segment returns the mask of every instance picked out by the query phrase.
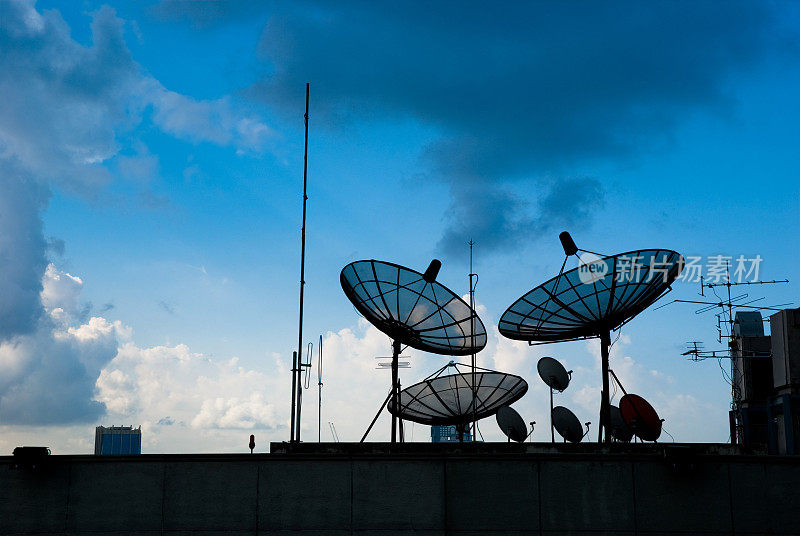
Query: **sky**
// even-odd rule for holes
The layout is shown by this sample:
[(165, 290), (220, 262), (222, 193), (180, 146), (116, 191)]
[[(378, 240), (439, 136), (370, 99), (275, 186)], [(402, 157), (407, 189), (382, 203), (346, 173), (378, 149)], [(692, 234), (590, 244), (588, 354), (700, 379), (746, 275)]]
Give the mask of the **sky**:
[[(468, 292), (469, 240), (473, 240), (478, 311), (490, 334), (478, 364), (525, 377), (529, 392), (514, 406), (527, 421), (538, 421), (532, 439), (548, 441), (548, 390), (535, 373), (538, 357), (552, 355), (574, 371), (571, 386), (555, 398), (596, 430), (601, 380), (597, 340), (533, 346), (500, 337), (496, 321), (518, 297), (556, 274), (564, 259), (557, 233), (567, 229), (583, 249), (609, 254), (643, 248), (668, 248), (698, 260), (703, 274), (713, 279), (723, 257), (742, 258), (748, 280), (789, 279), (789, 283), (734, 288), (757, 305), (799, 304), (800, 215), (800, 6), (794, 2), (629, 2), (433, 3), (196, 1), (76, 2), (7, 0), (0, 3), (0, 454), (20, 445), (48, 445), (57, 454), (92, 452), (95, 425), (142, 425), (144, 452), (245, 452), (251, 432), (263, 453), (271, 442), (288, 440), (292, 351), (297, 349), (305, 83), (310, 83), (304, 347), (313, 342), (313, 371), (304, 398), (302, 440), (332, 440), (332, 425), (342, 441), (358, 441), (389, 390), (389, 373), (378, 369), (376, 357), (390, 355), (390, 340), (358, 315), (341, 290), (338, 273), (351, 261), (374, 258), (424, 270), (433, 257), (443, 262), (438, 280), (462, 296)], [(681, 356), (687, 341), (702, 341), (707, 349), (720, 349), (714, 312), (695, 314), (699, 306), (677, 303), (644, 312), (614, 335), (610, 364), (629, 391), (646, 397), (665, 420), (664, 429), (677, 441), (727, 442), (730, 395), (725, 360), (693, 362)], [(448, 362), (449, 357), (408, 349), (402, 385), (414, 384)], [(663, 300), (699, 298), (700, 283), (686, 278)], [(318, 419), (317, 361), (320, 337), (323, 349), (322, 419)], [(485, 441), (504, 439), (492, 417), (479, 425)], [(390, 426), (384, 414), (368, 439), (387, 440)], [(406, 437), (429, 442), (429, 428), (410, 424)]]

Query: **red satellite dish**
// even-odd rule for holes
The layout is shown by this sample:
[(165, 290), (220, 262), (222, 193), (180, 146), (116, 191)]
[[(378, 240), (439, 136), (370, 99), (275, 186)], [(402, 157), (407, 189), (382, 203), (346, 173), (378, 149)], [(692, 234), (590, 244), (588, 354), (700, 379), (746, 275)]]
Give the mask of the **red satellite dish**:
[(662, 421), (652, 406), (643, 398), (635, 394), (627, 394), (621, 398), (619, 407), (623, 419), (628, 426), (634, 433), (638, 437), (644, 441), (655, 441), (659, 438), (662, 428)]

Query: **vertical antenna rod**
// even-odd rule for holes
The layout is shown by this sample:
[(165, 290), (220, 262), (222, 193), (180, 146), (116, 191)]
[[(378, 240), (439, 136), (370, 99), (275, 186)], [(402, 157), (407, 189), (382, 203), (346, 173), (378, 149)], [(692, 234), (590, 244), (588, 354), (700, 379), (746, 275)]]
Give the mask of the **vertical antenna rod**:
[[(470, 331), (471, 341), (471, 345), (474, 350), (475, 347), (474, 335), (475, 327), (475, 287), (473, 284), (473, 276), (478, 277), (473, 272), (473, 248), (474, 242), (470, 239), (469, 244), (470, 254), (469, 287), (471, 315), (471, 327)], [(475, 369), (476, 365), (476, 352), (471, 353), (471, 363), (472, 367), (471, 376), (472, 398), (472, 421), (471, 438), (473, 442), (475, 441), (476, 413), (477, 398), (476, 379)]]
[(318, 372), (318, 442), (321, 442), (321, 425), (322, 417), (321, 413), (322, 405), (322, 388), (323, 384), (322, 377), (322, 369), (323, 347), (322, 345), (323, 341), (322, 335), (320, 335), (319, 345)]
[(300, 293), (299, 314), (298, 345), (297, 355), (298, 360), (293, 372), (292, 417), (291, 429), (292, 437), (291, 442), (300, 442), (300, 422), (299, 389), (303, 388), (300, 374), (299, 357), (302, 353), (303, 337), (303, 321), (304, 287), (305, 283), (304, 276), (305, 255), (306, 233), (305, 235), (306, 219), (307, 191), (307, 164), (308, 142), (309, 98), (309, 84), (307, 82), (304, 119), (305, 127), (304, 160), (303, 189), (301, 241)]

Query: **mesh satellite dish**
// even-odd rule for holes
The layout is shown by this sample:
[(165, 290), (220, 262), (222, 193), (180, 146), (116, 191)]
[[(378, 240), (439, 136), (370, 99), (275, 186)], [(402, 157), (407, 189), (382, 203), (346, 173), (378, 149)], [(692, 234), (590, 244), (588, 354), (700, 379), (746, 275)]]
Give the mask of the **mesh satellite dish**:
[[(506, 310), (499, 322), (499, 332), (510, 339), (539, 343), (560, 342), (600, 337), (601, 345), (603, 386), (601, 406), (600, 435), (605, 428), (605, 441), (611, 441), (609, 407), (608, 352), (610, 344), (610, 333), (625, 324), (669, 291), (672, 283), (679, 275), (684, 264), (684, 258), (675, 251), (664, 249), (645, 249), (607, 256), (579, 249), (566, 231), (559, 236), (566, 255), (558, 275), (523, 295)], [(572, 254), (578, 258), (579, 267), (565, 271), (566, 261)]]
[(620, 399), (620, 410), (622, 418), (632, 432), (643, 441), (655, 441), (660, 437), (662, 428), (662, 422), (655, 410), (646, 400), (639, 396), (634, 394), (627, 394)]
[[(485, 327), (475, 311), (457, 295), (436, 281), (441, 262), (434, 259), (423, 274), (396, 264), (374, 260), (363, 260), (350, 263), (341, 270), (340, 280), (344, 293), (363, 316), (393, 340), (391, 400), (397, 408), (400, 391), (397, 369), (401, 345), (408, 345), (419, 350), (446, 355), (469, 355), (479, 351), (485, 347), (487, 338)], [(396, 441), (397, 418), (392, 415), (392, 442)]]
[(619, 407), (612, 405), (610, 407), (610, 432), (613, 438), (621, 442), (630, 442), (632, 438), (633, 433), (625, 422)]
[(521, 416), (512, 408), (508, 406), (503, 406), (496, 412), (496, 421), (502, 432), (508, 437), (509, 441), (522, 442), (527, 438), (528, 434), (525, 423)]
[(551, 416), (553, 425), (558, 433), (567, 441), (577, 443), (581, 441), (584, 435), (583, 427), (579, 420), (572, 411), (565, 407), (558, 406), (552, 409)]
[[(392, 400), (388, 404), (388, 408), (391, 413), (403, 419), (427, 425), (462, 425), (494, 414), (503, 407), (511, 404), (521, 398), (528, 389), (527, 382), (518, 376), (476, 367), (475, 368), (451, 362), (420, 382), (410, 386), (401, 391), (399, 399), (399, 410)], [(456, 373), (444, 374), (453, 368)]]

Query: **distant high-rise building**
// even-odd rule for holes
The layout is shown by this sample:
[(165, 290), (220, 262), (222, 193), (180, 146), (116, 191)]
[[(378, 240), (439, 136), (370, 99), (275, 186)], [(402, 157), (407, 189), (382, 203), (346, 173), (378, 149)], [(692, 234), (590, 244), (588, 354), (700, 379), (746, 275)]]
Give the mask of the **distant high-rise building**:
[(95, 438), (95, 455), (128, 455), (141, 454), (141, 426), (135, 429), (131, 426), (113, 426), (109, 427), (97, 426)]
[[(458, 429), (455, 425), (433, 425), (431, 428), (431, 441), (435, 443), (446, 442), (459, 442)], [(463, 442), (470, 442), (473, 440), (470, 431), (470, 427), (468, 423), (464, 427)]]

